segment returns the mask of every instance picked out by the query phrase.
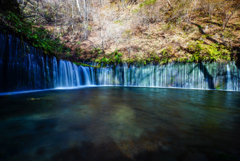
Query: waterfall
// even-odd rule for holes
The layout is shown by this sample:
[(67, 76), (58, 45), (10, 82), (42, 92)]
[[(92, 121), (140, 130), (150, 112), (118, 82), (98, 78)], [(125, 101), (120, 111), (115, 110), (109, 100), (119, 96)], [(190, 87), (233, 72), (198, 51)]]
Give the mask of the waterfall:
[(83, 72), (84, 84), (87, 85), (92, 85), (91, 78), (90, 73), (91, 75), (89, 68), (90, 67), (86, 67), (80, 66), (79, 67), (82, 71)]
[(54, 87), (71, 87), (80, 86), (81, 84), (80, 79), (80, 75), (81, 69), (78, 68), (77, 65), (74, 64), (68, 61), (60, 60), (59, 63), (59, 80)]
[[(20, 91), (29, 90), (42, 89), (64, 87), (75, 87), (83, 85), (90, 85), (95, 84), (95, 75), (93, 67), (80, 67), (68, 61), (60, 60), (58, 61), (54, 56), (48, 56), (44, 55), (42, 51), (30, 46), (26, 43), (21, 41), (17, 38), (13, 36), (9, 35), (4, 35), (0, 33), (0, 92)], [(83, 81), (81, 77), (85, 78)]]
[[(98, 68), (78, 66), (68, 61), (62, 60), (58, 60), (53, 56), (44, 55), (41, 51), (10, 35), (4, 35), (0, 33), (0, 92), (4, 92), (30, 90), (40, 89), (55, 88), (76, 87), (86, 85), (117, 85), (130, 86), (153, 87), (166, 87), (206, 89), (228, 90), (235, 91), (239, 91), (240, 87), (240, 71), (233, 62), (223, 63), (211, 63), (207, 62), (197, 63), (170, 63), (165, 65), (153, 64), (144, 65), (124, 63), (120, 65), (115, 64), (110, 66)], [(96, 63), (91, 65), (97, 65)]]
[(179, 88), (202, 89), (209, 89), (226, 90), (239, 91), (240, 75), (240, 70), (235, 66), (234, 62), (222, 63), (209, 63), (172, 63), (165, 65), (155, 65), (151, 64), (147, 65), (130, 65), (130, 68), (125, 64), (107, 68), (98, 68), (96, 71), (96, 77), (98, 81), (98, 85), (119, 85), (130, 86), (153, 87), (172, 87)]
[(232, 80), (230, 70), (229, 64), (227, 64), (226, 68), (227, 66), (227, 74), (226, 79), (227, 77), (227, 83), (226, 81), (227, 85), (227, 88), (225, 89), (229, 90), (233, 90), (232, 84)]
[(53, 86), (53, 77), (52, 72), (50, 68), (50, 64), (52, 64), (52, 59), (50, 59), (46, 56), (39, 50), (28, 45), (27, 43), (23, 42), (16, 38), (10, 35), (4, 35), (0, 34), (0, 88), (0, 92), (9, 91), (14, 91), (34, 89), (42, 89), (49, 88)]

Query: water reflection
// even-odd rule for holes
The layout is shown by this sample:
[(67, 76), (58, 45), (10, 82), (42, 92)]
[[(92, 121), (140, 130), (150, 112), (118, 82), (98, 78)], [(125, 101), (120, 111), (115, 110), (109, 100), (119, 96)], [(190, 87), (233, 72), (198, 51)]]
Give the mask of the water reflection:
[(131, 138), (138, 138), (140, 137), (143, 130), (144, 129), (140, 128), (136, 122), (135, 114), (134, 110), (126, 106), (118, 106), (116, 110), (114, 111), (113, 112), (107, 123), (111, 124), (112, 128), (111, 133), (111, 135), (116, 142), (124, 140), (127, 140)]
[(240, 117), (239, 100), (240, 93), (212, 91), (183, 90), (173, 89), (139, 88), (107, 87), (102, 87), (100, 88), (89, 88), (61, 91), (51, 91), (19, 95), (0, 97), (0, 130), (0, 155), (3, 160), (50, 160), (55, 161), (64, 160), (68, 161), (89, 160), (200, 160), (224, 160), (224, 156), (233, 160), (239, 159), (240, 155), (239, 124)]

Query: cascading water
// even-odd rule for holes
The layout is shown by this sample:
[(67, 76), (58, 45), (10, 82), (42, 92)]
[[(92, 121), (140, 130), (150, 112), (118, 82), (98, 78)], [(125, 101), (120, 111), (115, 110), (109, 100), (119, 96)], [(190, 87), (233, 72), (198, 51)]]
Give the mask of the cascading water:
[(99, 85), (117, 85), (132, 86), (155, 87), (170, 87), (198, 89), (217, 89), (226, 90), (239, 91), (240, 74), (240, 70), (234, 65), (234, 62), (227, 63), (229, 64), (223, 63), (173, 63), (165, 65), (150, 65), (142, 66), (132, 65), (131, 64), (129, 68), (126, 63), (122, 66), (118, 66), (109, 68), (101, 68), (97, 69), (96, 74), (97, 79)]
[(91, 67), (79, 67), (72, 63), (68, 61), (61, 60), (59, 61), (54, 57), (49, 57), (43, 54), (42, 51), (35, 49), (37, 48), (32, 47), (16, 38), (10, 35), (6, 35), (0, 34), (0, 92), (18, 91), (40, 89), (52, 88), (63, 87), (74, 87), (84, 85), (90, 85), (95, 84), (95, 76), (94, 72), (89, 72), (95, 70)]
[(225, 89), (230, 90), (232, 90), (233, 89), (231, 75), (229, 65), (227, 64), (226, 68), (227, 66), (227, 77), (226, 75), (227, 79), (227, 88)]
[(234, 62), (222, 63), (172, 63), (165, 65), (155, 65), (151, 64), (147, 65), (133, 65), (123, 64), (121, 65), (98, 68), (78, 66), (68, 61), (61, 60), (59, 61), (54, 57), (49, 57), (45, 55), (39, 50), (29, 45), (10, 35), (6, 35), (0, 34), (0, 92), (31, 90), (37, 89), (75, 87), (86, 85), (115, 85), (132, 86), (155, 87), (171, 87), (186, 88), (209, 89), (214, 89), (239, 91), (240, 79), (240, 70), (235, 66)]
[(80, 66), (78, 67), (82, 70), (83, 74), (84, 81), (85, 85), (92, 85), (91, 76), (90, 77), (91, 74), (89, 68), (90, 67), (84, 67)]
[(80, 76), (81, 68), (79, 68), (74, 64), (68, 61), (60, 60), (59, 63), (59, 84), (58, 84), (54, 87), (71, 87), (83, 85), (80, 80)]

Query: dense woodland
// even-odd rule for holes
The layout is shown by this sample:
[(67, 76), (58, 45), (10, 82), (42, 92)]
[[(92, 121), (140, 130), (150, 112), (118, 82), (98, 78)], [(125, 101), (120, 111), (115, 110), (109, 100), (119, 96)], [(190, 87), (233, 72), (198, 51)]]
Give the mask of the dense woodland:
[(240, 0), (16, 0), (9, 1), (0, 1), (1, 5), (0, 24), (2, 32), (8, 32), (9, 29), (23, 39), (25, 39), (34, 46), (42, 49), (47, 54), (53, 54), (59, 58), (70, 60), (78, 64), (84, 61), (101, 62), (105, 63), (136, 62), (142, 63), (155, 62), (163, 64), (174, 61), (185, 62), (212, 61), (228, 61), (232, 60), (239, 61), (240, 49)]

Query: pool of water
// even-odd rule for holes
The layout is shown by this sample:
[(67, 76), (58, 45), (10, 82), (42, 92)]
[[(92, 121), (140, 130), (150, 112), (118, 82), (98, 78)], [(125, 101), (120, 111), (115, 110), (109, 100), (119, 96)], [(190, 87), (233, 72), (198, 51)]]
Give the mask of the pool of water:
[(137, 160), (190, 161), (214, 160), (218, 161), (233, 160), (240, 160), (240, 92), (212, 91), (153, 88), (119, 87), (93, 87), (87, 88), (68, 90), (55, 90), (17, 95), (0, 96), (0, 161), (18, 161), (22, 160), (27, 161), (72, 161), (113, 160)]

